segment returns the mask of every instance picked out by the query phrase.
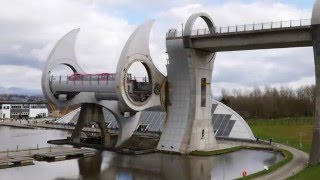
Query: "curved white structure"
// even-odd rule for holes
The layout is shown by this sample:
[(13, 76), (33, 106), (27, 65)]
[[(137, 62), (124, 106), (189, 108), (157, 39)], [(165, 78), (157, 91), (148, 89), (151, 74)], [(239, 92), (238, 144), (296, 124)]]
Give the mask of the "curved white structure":
[[(160, 92), (155, 92), (155, 87), (158, 87), (162, 85), (164, 80), (164, 76), (160, 73), (153, 63), (151, 57), (149, 49), (149, 36), (153, 21), (151, 20), (144, 24), (139, 26), (132, 34), (126, 44), (121, 54), (118, 64), (116, 74), (116, 80), (117, 92), (119, 99), (120, 104), (123, 106), (122, 109), (124, 111), (140, 111), (152, 107), (157, 106), (164, 105), (160, 100)], [(143, 102), (135, 101), (130, 98), (127, 92), (128, 92), (126, 80), (126, 75), (129, 68), (134, 62), (141, 62), (147, 70), (148, 74), (148, 79), (151, 80), (153, 92), (151, 96)]]
[(212, 115), (212, 121), (214, 129), (215, 135), (217, 137), (219, 137), (237, 139), (252, 140), (256, 140), (255, 136), (253, 134), (251, 129), (243, 118), (237, 113), (229, 107), (219, 101), (213, 100)]
[[(137, 127), (142, 110), (155, 107), (161, 107), (166, 109), (167, 114), (165, 123), (158, 147), (160, 150), (184, 153), (196, 150), (205, 150), (215, 148), (216, 141), (215, 136), (223, 136), (227, 133), (230, 137), (242, 137), (254, 139), (252, 132), (242, 118), (229, 108), (218, 102), (215, 111), (223, 113), (229, 113), (227, 120), (217, 118), (212, 120), (212, 98), (210, 93), (211, 87), (212, 73), (216, 52), (225, 51), (279, 48), (313, 46), (315, 63), (316, 81), (316, 96), (313, 141), (309, 162), (313, 165), (319, 162), (320, 156), (320, 31), (320, 0), (316, 0), (312, 14), (311, 25), (303, 25), (301, 20), (299, 26), (292, 26), (291, 21), (289, 27), (274, 27), (267, 29), (261, 28), (256, 30), (254, 24), (252, 30), (238, 31), (238, 25), (235, 32), (221, 32), (221, 27), (217, 34), (216, 28), (210, 16), (204, 13), (198, 13), (191, 15), (186, 24), (182, 36), (177, 37), (177, 30), (171, 29), (167, 35), (166, 44), (169, 61), (167, 67), (168, 77), (164, 77), (156, 68), (152, 62), (149, 50), (149, 35), (153, 21), (148, 21), (140, 26), (132, 33), (121, 54), (116, 73), (111, 77), (99, 76), (93, 81), (90, 76), (88, 81), (83, 78), (78, 80), (68, 77), (64, 81), (50, 76), (55, 65), (66, 65), (75, 73), (85, 74), (77, 62), (74, 50), (75, 42), (79, 29), (75, 29), (64, 36), (56, 45), (48, 57), (42, 76), (42, 90), (48, 101), (59, 106), (67, 106), (77, 104), (82, 104), (78, 122), (72, 137), (75, 141), (80, 141), (80, 132), (87, 121), (94, 119), (105, 133), (103, 106), (114, 115), (119, 127), (117, 147), (130, 138)], [(133, 82), (128, 76), (127, 71), (133, 62), (141, 62), (147, 70), (150, 82), (144, 84)], [(205, 21), (209, 30), (204, 32), (201, 36), (193, 36), (192, 31), (193, 24), (199, 16)], [(137, 86), (136, 91), (131, 91), (132, 84)], [(230, 124), (234, 123), (232, 128)]]
[[(165, 78), (153, 65), (149, 51), (149, 35), (153, 21), (148, 21), (137, 28), (130, 37), (125, 46), (122, 52), (114, 79), (108, 76), (104, 80), (101, 76), (96, 79), (91, 79), (92, 75), (88, 80), (84, 78), (76, 79), (71, 76), (64, 79), (60, 77), (54, 77), (51, 75), (55, 66), (60, 65), (66, 65), (76, 74), (85, 74), (78, 64), (76, 58), (74, 50), (76, 37), (80, 29), (75, 29), (64, 36), (55, 46), (48, 57), (42, 76), (42, 88), (44, 95), (48, 101), (61, 107), (77, 104), (82, 104), (82, 106), (77, 125), (72, 137), (75, 141), (80, 142), (80, 134), (81, 130), (88, 121), (94, 119), (99, 124), (102, 131), (105, 129), (102, 107), (108, 109), (116, 118), (119, 128), (117, 147), (130, 138), (137, 125), (140, 115), (140, 111), (145, 109), (164, 105), (160, 98), (163, 88), (160, 86), (164, 85)], [(149, 96), (143, 101), (135, 101), (129, 96), (128, 83), (128, 77), (127, 70), (133, 62), (141, 62), (147, 69), (151, 86), (151, 91)]]
[[(231, 139), (248, 140), (255, 141), (256, 139), (253, 134), (250, 128), (244, 119), (238, 114), (230, 108), (219, 101), (213, 100), (212, 105), (212, 121), (214, 132), (214, 136), (218, 138)], [(145, 132), (161, 133), (163, 132), (164, 126), (166, 119), (166, 111), (147, 111), (142, 111), (138, 124), (138, 125), (134, 131), (138, 131), (139, 126), (146, 126)], [(104, 120), (106, 124), (108, 129), (118, 129), (119, 127), (114, 116), (107, 109), (103, 108)], [(80, 112), (80, 107), (57, 120), (58, 123), (76, 123), (78, 119)]]
[[(80, 29), (75, 29), (64, 36), (56, 45), (49, 56), (42, 77), (42, 86), (43, 92), (48, 101), (59, 106), (67, 106), (81, 103), (81, 112), (73, 111), (71, 117), (79, 119), (71, 139), (80, 143), (81, 130), (87, 122), (94, 119), (100, 126), (103, 136), (108, 137), (105, 125), (106, 110), (114, 116), (119, 129), (117, 144), (118, 147), (129, 138), (137, 128), (142, 111), (150, 108), (161, 107), (167, 111), (166, 120), (161, 128), (162, 133), (158, 147), (159, 150), (187, 153), (196, 150), (214, 149), (216, 144), (211, 112), (212, 106), (212, 98), (210, 92), (213, 66), (216, 53), (188, 49), (189, 37), (194, 23), (198, 17), (203, 18), (207, 24), (211, 34), (216, 32), (212, 19), (206, 13), (199, 13), (191, 16), (187, 21), (183, 39), (167, 39), (167, 51), (169, 56), (168, 77), (164, 77), (153, 64), (149, 50), (149, 36), (153, 21), (148, 21), (138, 27), (131, 35), (122, 51), (115, 74), (93, 75), (85, 76), (83, 71), (78, 65), (74, 51), (75, 39)], [(138, 84), (132, 80), (128, 74), (128, 70), (134, 62), (141, 62), (146, 69), (150, 82)], [(66, 65), (76, 74), (64, 78), (51, 76), (52, 71), (56, 65)], [(134, 86), (140, 87), (139, 91), (131, 91)], [(240, 126), (237, 122), (235, 128)], [(143, 94), (147, 90), (147, 96)], [(136, 98), (140, 96), (145, 98)]]

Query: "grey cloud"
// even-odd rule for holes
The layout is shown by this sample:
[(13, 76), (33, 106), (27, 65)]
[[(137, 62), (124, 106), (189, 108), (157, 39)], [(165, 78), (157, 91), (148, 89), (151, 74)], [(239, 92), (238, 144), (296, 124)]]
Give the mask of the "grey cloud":
[[(26, 66), (40, 70), (53, 45), (59, 38), (72, 29), (80, 26), (81, 30), (77, 41), (76, 50), (79, 63), (86, 71), (92, 73), (99, 71), (114, 72), (122, 47), (135, 26), (129, 23), (126, 18), (116, 16), (108, 10), (113, 9), (117, 11), (127, 11), (120, 7), (127, 6), (134, 8), (147, 8), (154, 13), (143, 14), (143, 18), (157, 18), (153, 29), (151, 39), (151, 55), (156, 65), (164, 72), (165, 68), (165, 34), (168, 29), (174, 27), (181, 29), (181, 23), (186, 21), (189, 15), (193, 12), (205, 11), (209, 13), (218, 25), (232, 25), (242, 23), (246, 23), (293, 18), (309, 18), (311, 9), (298, 9), (288, 5), (280, 7), (273, 0), (266, 3), (246, 3), (239, 1), (228, 1), (222, 4), (210, 1), (210, 3), (198, 0), (184, 1), (169, 1), (165, 2), (141, 0), (134, 3), (128, 0), (112, 1), (73, 0), (69, 1), (61, 0), (32, 2), (28, 1), (21, 5), (21, 1), (10, 0), (2, 3), (0, 7), (0, 54), (0, 65), (7, 65)], [(298, 80), (304, 77), (313, 76), (313, 58), (310, 50), (302, 50), (258, 51), (218, 54), (213, 80), (221, 85), (229, 83), (229, 87), (241, 85), (250, 86), (255, 83), (263, 84), (276, 83), (287, 83)], [(152, 8), (159, 3), (167, 4), (164, 8), (157, 6), (154, 10)], [(131, 18), (135, 18), (132, 12), (128, 10)], [(7, 86), (11, 86), (12, 82), (8, 79)], [(32, 6), (35, 2), (39, 6)], [(151, 15), (155, 17), (145, 17)]]
[(296, 48), (294, 49), (268, 50), (260, 51), (244, 52), (233, 53), (235, 52), (218, 54), (216, 60), (214, 69), (213, 82), (216, 83), (221, 83), (225, 82), (246, 85), (246, 86), (278, 84), (287, 84), (291, 82), (298, 81), (303, 78), (308, 77), (313, 77), (314, 75), (313, 53), (311, 48)]
[(8, 65), (25, 66), (41, 70), (43, 66), (43, 62), (41, 62), (37, 60), (30, 58), (21, 57), (12, 55), (13, 54), (5, 55), (0, 54), (0, 65)]

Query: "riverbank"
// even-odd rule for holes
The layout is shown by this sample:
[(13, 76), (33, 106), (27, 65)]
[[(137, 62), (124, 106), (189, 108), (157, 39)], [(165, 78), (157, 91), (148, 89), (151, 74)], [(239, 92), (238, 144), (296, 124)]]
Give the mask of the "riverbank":
[(230, 153), (244, 149), (251, 150), (259, 150), (276, 151), (282, 153), (281, 149), (275, 148), (271, 146), (254, 146), (256, 144), (253, 144), (253, 146), (247, 146), (242, 145), (229, 148), (224, 149), (220, 149), (211, 151), (193, 151), (189, 154), (191, 155), (198, 156), (206, 156), (219, 155), (223, 154)]
[(286, 151), (290, 152), (293, 156), (291, 161), (278, 168), (278, 170), (260, 177), (258, 178), (267, 179), (287, 179), (293, 176), (302, 171), (307, 167), (308, 163), (307, 164), (309, 156), (307, 153), (292, 147), (280, 144), (277, 144), (278, 147)]
[[(305, 152), (306, 154), (310, 153), (312, 141), (313, 123), (313, 117), (297, 117), (293, 118), (269, 119), (252, 119), (248, 121), (248, 123), (256, 137), (267, 139), (273, 139), (273, 141), (290, 146)], [(320, 176), (320, 164), (315, 166), (306, 168), (299, 173), (295, 170), (295, 176), (291, 176), (290, 179), (315, 179)], [(293, 173), (291, 168), (291, 173)]]
[(268, 170), (264, 170), (238, 179), (286, 179), (295, 175), (300, 172), (307, 167), (308, 155), (307, 153), (291, 147), (276, 143), (271, 146), (252, 144), (251, 146), (247, 144), (245, 145), (241, 145), (229, 148), (216, 150), (212, 151), (194, 151), (189, 154), (196, 156), (206, 156), (219, 155), (233, 152), (238, 151), (243, 149), (254, 150), (263, 150), (280, 152), (284, 157), (281, 161), (269, 167), (268, 166)]

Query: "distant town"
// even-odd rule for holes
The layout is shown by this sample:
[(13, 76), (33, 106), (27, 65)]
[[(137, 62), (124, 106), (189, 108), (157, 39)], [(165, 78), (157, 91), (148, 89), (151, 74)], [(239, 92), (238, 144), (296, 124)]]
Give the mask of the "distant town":
[(44, 95), (26, 95), (10, 94), (0, 94), (0, 101), (11, 101), (28, 102), (42, 102), (47, 100), (42, 96)]

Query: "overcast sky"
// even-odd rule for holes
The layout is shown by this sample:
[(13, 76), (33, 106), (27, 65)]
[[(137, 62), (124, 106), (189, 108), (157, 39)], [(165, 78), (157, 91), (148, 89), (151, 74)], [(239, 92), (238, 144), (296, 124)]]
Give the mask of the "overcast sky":
[[(181, 24), (186, 22), (187, 18), (194, 12), (205, 12), (211, 15), (217, 26), (222, 26), (295, 19), (310, 19), (314, 0), (173, 0), (134, 0), (120, 0), (114, 1), (105, 0), (2, 0), (0, 4), (0, 85), (6, 87), (20, 87), (36, 89), (41, 89), (41, 80), (42, 67), (55, 43), (65, 34), (76, 27), (81, 29), (77, 40), (76, 51), (79, 63), (87, 73), (114, 72), (123, 46), (133, 30), (140, 24), (149, 19), (155, 19), (150, 41), (151, 54), (154, 62), (161, 72), (166, 74), (165, 35), (169, 28), (181, 29)], [(313, 53), (312, 48), (293, 48), (291, 49), (283, 49), (218, 53), (215, 62), (213, 77), (213, 91), (215, 95), (219, 94), (221, 88), (234, 89), (248, 89), (258, 86), (273, 86), (278, 87), (283, 86), (296, 87), (303, 85), (315, 83), (314, 74)]]

